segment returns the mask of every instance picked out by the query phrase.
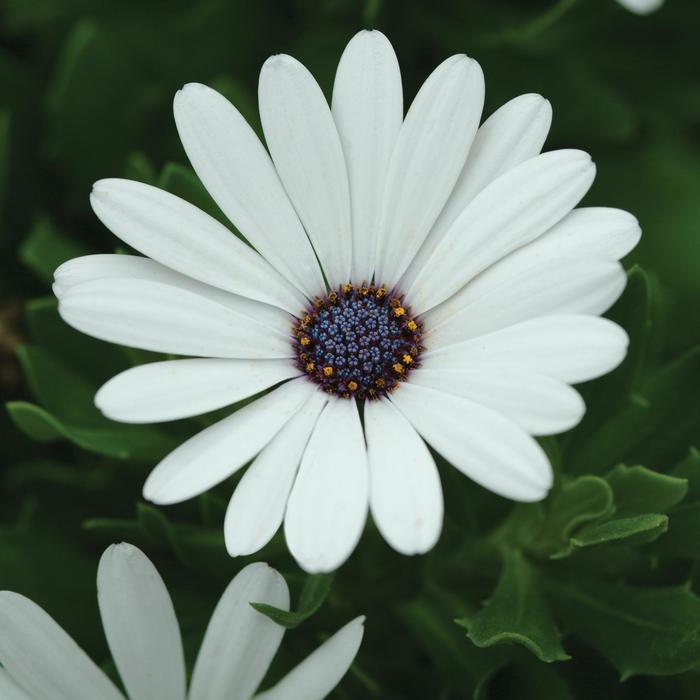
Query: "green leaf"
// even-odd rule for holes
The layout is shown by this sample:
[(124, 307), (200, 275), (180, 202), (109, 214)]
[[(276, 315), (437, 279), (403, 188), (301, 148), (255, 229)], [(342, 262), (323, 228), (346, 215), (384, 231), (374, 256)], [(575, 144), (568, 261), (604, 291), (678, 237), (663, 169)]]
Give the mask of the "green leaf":
[(571, 534), (578, 528), (612, 512), (613, 506), (613, 492), (608, 482), (600, 477), (589, 475), (570, 480), (564, 480), (561, 485), (550, 497), (545, 505), (546, 513), (541, 529), (531, 544), (531, 549), (542, 554), (553, 555), (567, 548)]
[(87, 250), (59, 232), (48, 218), (40, 215), (35, 221), (29, 233), (23, 242), (19, 252), (20, 260), (43, 281), (49, 284), (53, 281), (53, 274), (58, 266), (69, 259), (88, 254)]
[(668, 516), (660, 514), (644, 514), (625, 518), (617, 518), (585, 528), (571, 538), (571, 546), (576, 547), (589, 547), (599, 545), (607, 545), (620, 544), (631, 545), (641, 544), (653, 541), (666, 532), (668, 525)]
[(330, 592), (333, 580), (333, 574), (308, 575), (301, 592), (297, 611), (286, 611), (267, 604), (250, 602), (254, 608), (285, 628), (291, 629), (296, 627), (318, 611)]
[(158, 461), (181, 442), (176, 437), (149, 426), (142, 426), (118, 424), (106, 420), (103, 426), (75, 426), (59, 420), (52, 414), (40, 407), (27, 402), (15, 401), (7, 404), (8, 411), (14, 423), (27, 435), (38, 442), (47, 443), (65, 439), (86, 450), (100, 454), (121, 459), (138, 459), (146, 461)]
[(623, 680), (639, 674), (652, 675), (669, 675), (684, 672), (696, 666), (700, 657), (700, 599), (686, 587), (645, 588), (588, 579), (578, 572), (574, 578), (563, 580), (547, 579), (557, 602), (557, 609), (572, 631), (610, 660), (620, 673)]
[(495, 590), (485, 606), (475, 614), (459, 619), (457, 623), (466, 628), (468, 637), (479, 647), (488, 647), (498, 644), (522, 644), (542, 661), (549, 662), (566, 660), (570, 658), (561, 646), (560, 634), (550, 610), (548, 603), (540, 585), (539, 574), (517, 549), (507, 549), (504, 555), (503, 569)]
[(631, 466), (619, 465), (605, 476), (613, 490), (615, 503), (615, 517), (623, 517), (648, 513), (667, 513), (676, 505), (685, 498), (688, 488), (688, 481), (685, 479), (658, 473), (641, 466)]

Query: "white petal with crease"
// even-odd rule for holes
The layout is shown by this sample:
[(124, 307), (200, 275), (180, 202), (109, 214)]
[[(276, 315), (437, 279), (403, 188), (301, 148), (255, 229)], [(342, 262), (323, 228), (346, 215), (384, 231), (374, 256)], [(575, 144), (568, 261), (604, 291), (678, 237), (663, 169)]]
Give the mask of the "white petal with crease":
[(256, 700), (323, 700), (339, 683), (349, 668), (359, 649), (364, 631), (364, 616), (360, 616), (344, 626), (269, 690), (255, 696)]
[(40, 607), (22, 595), (7, 591), (1, 591), (0, 599), (0, 663), (16, 682), (35, 700), (124, 700), (124, 697), (107, 677), (64, 630)]
[(114, 660), (130, 700), (153, 700), (157, 698), (184, 700), (186, 693), (185, 665), (179, 628), (172, 602), (162, 579), (153, 565), (143, 552), (129, 544), (111, 545), (101, 557), (97, 577), (98, 601), (105, 634)]
[[(476, 195), (494, 180), (509, 169), (538, 154), (543, 146), (551, 124), (552, 114), (550, 103), (538, 94), (525, 94), (511, 100), (494, 112), (478, 129), (468, 157), (452, 193), (430, 233), (411, 265), (411, 273), (415, 275), (425, 263), (437, 243), (444, 235), (451, 225)], [(414, 280), (407, 274), (402, 282), (407, 286)]]
[(143, 493), (145, 498), (157, 504), (170, 504), (180, 502), (198, 495), (227, 478), (254, 457), (277, 433), (316, 389), (304, 378), (298, 378), (285, 384), (197, 434), (181, 445), (161, 461), (150, 474), (145, 483)]
[(327, 401), (327, 396), (319, 390), (310, 395), (307, 401), (260, 453), (245, 473), (236, 488), (227, 508), (224, 525), (224, 535), (228, 553), (232, 556), (253, 554), (268, 543), (282, 523), (288, 499), (302, 456), (319, 415)]
[(463, 167), (479, 123), (484, 99), (484, 85), (483, 74), (477, 62), (459, 54), (448, 59), (438, 66), (424, 83), (410, 107), (400, 131), (387, 173), (378, 241), (376, 268), (376, 278), (390, 287), (397, 282), (429, 233), (449, 196)]
[(601, 315), (619, 298), (628, 279), (620, 263), (599, 259), (554, 259), (541, 262), (534, 261), (521, 249), (492, 266), (450, 298), (424, 315), (423, 319), (429, 331), (425, 346), (436, 347), (473, 338), (516, 323), (540, 316), (556, 314), (580, 314)]
[(378, 231), (380, 210), (386, 172), (393, 148), (403, 120), (403, 98), (400, 69), (393, 48), (388, 40), (380, 31), (359, 31), (348, 44), (339, 62), (333, 89), (332, 112), (341, 141), (348, 172), (351, 199), (353, 234), (353, 259), (351, 279), (356, 282), (370, 281), (374, 270), (375, 241)]
[(289, 592), (285, 581), (279, 573), (264, 563), (254, 563), (239, 572), (227, 588), (218, 603), (207, 628), (193, 671), (189, 696), (189, 700), (249, 700), (262, 680), (282, 640), (284, 629), (253, 608), (250, 603), (263, 603), (289, 611)]
[(466, 398), (496, 410), (515, 422), (532, 435), (547, 435), (560, 433), (573, 427), (582, 419), (586, 407), (578, 392), (565, 383), (547, 376), (506, 369), (484, 369), (444, 370), (419, 368), (411, 373), (409, 382)]
[(437, 245), (428, 260), (415, 275), (413, 283), (405, 290), (415, 313), (423, 313), (455, 293), (480, 272), (501, 258), (538, 237), (565, 216), (581, 199), (592, 184), (595, 174), (595, 168), (589, 156), (581, 151), (563, 150), (539, 155), (506, 172), (476, 196), (455, 221)]
[(332, 287), (347, 282), (350, 276), (352, 253), (351, 211), (348, 178), (340, 139), (328, 104), (320, 88), (309, 71), (293, 57), (278, 54), (268, 59), (261, 70), (259, 85), (259, 101), (261, 121), (268, 147), (280, 177), (312, 242), (328, 281)]
[(538, 259), (543, 260), (566, 256), (592, 257), (609, 260), (619, 260), (629, 253), (637, 244), (641, 237), (641, 230), (637, 219), (630, 213), (619, 209), (604, 207), (586, 207), (575, 209), (543, 235), (523, 248), (523, 253)]
[(0, 668), (0, 696), (5, 700), (33, 700), (12, 678), (4, 669)]
[(95, 182), (90, 198), (93, 209), (104, 225), (125, 242), (145, 255), (172, 269), (205, 283), (233, 293), (275, 305), (295, 314), (306, 302), (305, 297), (263, 258), (212, 217), (182, 199), (160, 189), (138, 182), (120, 179), (107, 179)]
[(411, 422), (424, 439), (449, 462), (480, 485), (500, 495), (513, 500), (527, 502), (538, 501), (545, 497), (552, 483), (551, 467), (544, 452), (535, 440), (514, 423), (495, 411), (463, 398), (409, 383), (405, 383), (392, 395), (391, 400)]
[(425, 553), (435, 545), (441, 532), (443, 517), (443, 499), (440, 478), (434, 461), (427, 447), (409, 422), (388, 400), (366, 402), (364, 420), (370, 472), (370, 509), (375, 522), (383, 537), (395, 550), (408, 555)]
[(78, 330), (103, 340), (152, 351), (194, 356), (251, 358), (256, 359), (289, 357), (291, 352), (288, 337), (289, 321), (282, 311), (248, 300), (211, 289), (229, 298), (221, 300), (200, 294), (192, 288), (149, 279), (123, 278), (114, 277), (89, 281), (74, 286), (61, 294), (58, 312), (66, 322)]
[(330, 572), (340, 566), (350, 555), (359, 540), (365, 523), (368, 506), (368, 470), (365, 443), (357, 407), (354, 401), (332, 398), (321, 414), (302, 459), (301, 465), (288, 503), (284, 526), (288, 547), (300, 566), (310, 573)]
[(529, 320), (489, 334), (429, 351), (422, 356), (422, 367), (429, 369), (509, 369), (545, 375), (572, 384), (589, 380), (605, 374), (613, 369), (624, 359), (628, 344), (628, 337), (623, 329), (608, 319), (574, 315), (557, 315)]
[(131, 423), (151, 423), (173, 420), (201, 414), (232, 404), (300, 373), (289, 360), (193, 359), (184, 359), (145, 364), (127, 370), (115, 376), (100, 388), (95, 397), (95, 403), (104, 415), (114, 420)]
[(174, 111), (177, 128), (187, 155), (200, 179), (224, 213), (263, 257), (310, 298), (322, 291), (324, 286), (319, 267), (310, 244), (267, 152), (255, 133), (235, 107), (219, 93), (201, 84), (192, 83), (184, 86), (175, 96)]

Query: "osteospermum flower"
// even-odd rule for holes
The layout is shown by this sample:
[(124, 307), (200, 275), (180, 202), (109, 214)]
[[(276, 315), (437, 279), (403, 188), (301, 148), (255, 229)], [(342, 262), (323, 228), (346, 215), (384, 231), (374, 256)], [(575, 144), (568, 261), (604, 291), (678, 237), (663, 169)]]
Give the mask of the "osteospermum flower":
[[(339, 683), (355, 657), (363, 635), (363, 617), (356, 618), (331, 637), (272, 688), (255, 695), (282, 640), (285, 629), (254, 609), (249, 602), (260, 602), (289, 610), (289, 592), (283, 577), (264, 563), (251, 564), (240, 571), (222, 594), (209, 623), (187, 688), (182, 643), (173, 605), (160, 575), (144, 553), (130, 544), (111, 545), (102, 556), (97, 575), (98, 601), (107, 642), (129, 700), (250, 700), (321, 700)], [(44, 610), (17, 592), (2, 591), (0, 597), (0, 696), (5, 700), (125, 700), (125, 696)]]
[(272, 391), (191, 438), (159, 463), (145, 482), (144, 497), (160, 505), (180, 502), (202, 493), (253, 460), (234, 492), (225, 518), (225, 539), (230, 555), (252, 554), (269, 541), (282, 522), (291, 553), (308, 572), (333, 570), (349, 556), (361, 535), (369, 507), (380, 532), (395, 549), (408, 554), (425, 552), (435, 544), (442, 526), (443, 502), (439, 474), (425, 441), (468, 477), (498, 494), (521, 502), (543, 499), (552, 483), (551, 465), (533, 436), (563, 432), (581, 420), (585, 405), (570, 384), (589, 380), (614, 368), (626, 353), (627, 335), (612, 322), (598, 318), (622, 292), (626, 277), (618, 261), (637, 243), (641, 231), (627, 212), (604, 208), (574, 208), (592, 184), (596, 170), (588, 154), (573, 149), (539, 154), (551, 123), (551, 105), (537, 94), (517, 96), (480, 124), (485, 85), (479, 64), (462, 54), (447, 59), (427, 78), (404, 118), (400, 69), (389, 41), (377, 31), (358, 33), (344, 52), (336, 75), (331, 108), (310, 73), (290, 56), (273, 56), (262, 67), (259, 90), (261, 120), (270, 155), (237, 110), (218, 93), (200, 84), (187, 85), (175, 95), (175, 119), (184, 147), (199, 178), (251, 247), (205, 213), (171, 194), (131, 180), (103, 180), (95, 184), (91, 199), (96, 215), (121, 239), (150, 258), (103, 254), (69, 261), (55, 272), (60, 314), (71, 325), (98, 338), (156, 351), (209, 358), (175, 360), (138, 366), (113, 378), (97, 393), (96, 404), (112, 419), (135, 423), (172, 420), (217, 409), (276, 385)]

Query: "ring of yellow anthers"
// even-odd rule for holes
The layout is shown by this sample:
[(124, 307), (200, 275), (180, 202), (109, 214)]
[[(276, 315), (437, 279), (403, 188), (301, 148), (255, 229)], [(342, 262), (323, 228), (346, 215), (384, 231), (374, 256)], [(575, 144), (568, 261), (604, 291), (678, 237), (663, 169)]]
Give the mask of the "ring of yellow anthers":
[(303, 311), (293, 328), (293, 344), (298, 367), (325, 392), (345, 398), (375, 399), (396, 389), (414, 367), (418, 366), (422, 349), (422, 324), (413, 317), (401, 294), (394, 291), (390, 292), (383, 286), (345, 284), (321, 297), (315, 299), (313, 305)]

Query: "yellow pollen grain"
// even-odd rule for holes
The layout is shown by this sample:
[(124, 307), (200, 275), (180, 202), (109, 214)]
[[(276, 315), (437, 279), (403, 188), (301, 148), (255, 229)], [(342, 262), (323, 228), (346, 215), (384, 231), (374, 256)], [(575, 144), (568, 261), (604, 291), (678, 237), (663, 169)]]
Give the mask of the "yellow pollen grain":
[(376, 386), (380, 388), (384, 388), (386, 384), (385, 380), (382, 378), (377, 378), (375, 382)]
[(385, 288), (381, 287), (376, 290), (375, 295), (378, 298), (382, 298), (386, 295), (387, 291)]
[(412, 356), (409, 354), (404, 354), (402, 359), (404, 363), (408, 365), (413, 364), (414, 361)]
[(347, 294), (348, 294), (353, 291), (353, 285), (349, 283), (343, 286), (343, 292)]
[(395, 316), (399, 317), (403, 316), (406, 312), (404, 308), (400, 306), (394, 309), (394, 312)]
[(404, 371), (404, 367), (401, 363), (396, 363), (392, 365), (392, 367), (397, 374), (402, 374)]
[(306, 364), (306, 371), (309, 372), (313, 371), (315, 368), (315, 363), (311, 362), (310, 362)]
[(323, 372), (325, 376), (329, 377), (333, 375), (335, 369), (331, 366), (327, 366), (323, 368)]
[(306, 346), (310, 344), (310, 342), (311, 342), (309, 338), (304, 336), (300, 340), (300, 342), (302, 346)]
[(358, 385), (357, 382), (353, 381), (349, 381), (347, 387), (348, 385), (348, 389), (353, 392), (357, 390), (358, 389)]
[(407, 328), (412, 331), (414, 331), (417, 329), (417, 325), (415, 321), (411, 320), (409, 320), (407, 324)]

